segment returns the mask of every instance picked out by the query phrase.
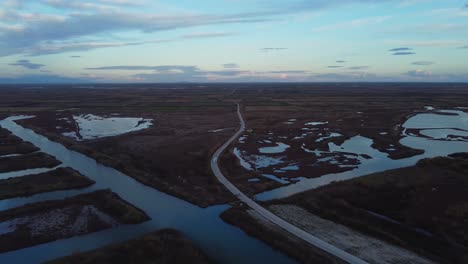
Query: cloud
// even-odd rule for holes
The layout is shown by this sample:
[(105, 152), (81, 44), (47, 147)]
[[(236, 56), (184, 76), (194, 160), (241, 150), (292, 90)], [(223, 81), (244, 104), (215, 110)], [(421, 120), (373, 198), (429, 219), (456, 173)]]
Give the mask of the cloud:
[(380, 78), (374, 74), (362, 72), (352, 72), (350, 73), (335, 73), (315, 74), (311, 74), (308, 79), (308, 81), (317, 82), (340, 82), (344, 81), (345, 82), (368, 81), (384, 81), (387, 79), (381, 78)]
[(408, 46), (429, 47), (456, 47), (464, 44), (464, 41), (458, 40), (407, 40), (387, 40), (386, 42), (390, 44), (404, 45), (404, 46), (408, 45)]
[(345, 63), (348, 61), (341, 60), (337, 60), (336, 63)]
[(430, 1), (431, 0), (403, 0), (403, 2), (402, 0), (398, 6), (399, 7), (405, 7), (418, 4), (422, 4), (422, 3)]
[(146, 44), (143, 42), (92, 42), (71, 41), (69, 42), (48, 42), (45, 44), (41, 44), (28, 48), (23, 51), (32, 56), (37, 56), (41, 55), (54, 54), (68, 52), (85, 51), (100, 48), (120, 47), (127, 46), (133, 46)]
[(234, 63), (229, 63), (221, 65), (224, 67), (222, 68), (228, 69), (239, 68), (239, 65)]
[(180, 81), (184, 80), (187, 81), (201, 81), (205, 80), (209, 76), (221, 76), (228, 77), (237, 76), (248, 72), (239, 70), (205, 71), (196, 66), (184, 65), (165, 65), (151, 66), (135, 65), (133, 66), (105, 66), (101, 67), (85, 68), (86, 70), (101, 71), (114, 71), (118, 70), (131, 71), (154, 71), (150, 73), (139, 73), (132, 76), (138, 79), (150, 80), (154, 81), (159, 80), (162, 82), (170, 82), (178, 80)]
[(19, 60), (14, 63), (9, 64), (9, 65), (22, 67), (28, 69), (41, 69), (39, 68), (46, 66), (42, 64), (31, 63), (29, 60)]
[(187, 71), (191, 72), (198, 71), (198, 67), (194, 66), (174, 65), (149, 66), (136, 65), (134, 66), (130, 65), (127, 65), (123, 66), (106, 66), (98, 67), (84, 68), (87, 70), (120, 70), (133, 71), (152, 70), (164, 72), (177, 71)]
[[(169, 7), (159, 1), (139, 0), (132, 1), (128, 0), (42, 0), (38, 1), (24, 0), (10, 0), (13, 4), (1, 4), (0, 21), (0, 56), (19, 54), (43, 55), (57, 53), (123, 46), (146, 43), (150, 44), (159, 42), (147, 42), (142, 40), (145, 36), (123, 42), (113, 36), (126, 32), (138, 33), (147, 35), (157, 32), (183, 29), (203, 26), (250, 23), (259, 23), (284, 20), (286, 15), (300, 14), (313, 12), (342, 5), (375, 3), (375, 0), (351, 0), (347, 1), (333, 0), (321, 0), (267, 1), (258, 1), (251, 11), (231, 13), (216, 13), (212, 12), (204, 13), (179, 8)], [(181, 36), (178, 40), (197, 38), (230, 36), (236, 33), (203, 33)], [(385, 16), (352, 21), (353, 25), (357, 26), (385, 20)], [(106, 41), (102, 41), (102, 36), (109, 36)]]
[(289, 78), (306, 78), (303, 76), (309, 76), (311, 72), (304, 70), (283, 70), (261, 71), (254, 71), (238, 70), (238, 65), (234, 63), (223, 64), (224, 70), (213, 71), (203, 70), (196, 66), (188, 65), (159, 65), (155, 66), (139, 65), (108, 66), (85, 68), (86, 70), (95, 71), (114, 71), (118, 70), (127, 71), (137, 71), (138, 73), (129, 76), (129, 78), (136, 81), (147, 82), (177, 82), (184, 81), (193, 82), (222, 81), (274, 81), (276, 80), (283, 81)]
[(426, 66), (433, 65), (434, 63), (435, 62), (427, 61), (417, 61), (412, 63), (413, 65)]
[(345, 66), (334, 65), (330, 65), (332, 66), (327, 66), (327, 68), (342, 68)]
[(225, 76), (231, 77), (233, 76), (237, 76), (245, 73), (249, 73), (248, 71), (232, 70), (224, 70), (220, 71), (199, 71), (200, 75), (208, 75)]
[(74, 56), (70, 56), (70, 58), (81, 58), (81, 56), (77, 55), (72, 55)]
[(357, 28), (369, 25), (374, 25), (382, 23), (390, 19), (392, 17), (390, 16), (380, 16), (378, 17), (372, 17), (357, 19), (352, 20), (343, 22), (326, 25), (314, 28), (313, 30), (316, 31), (322, 31), (337, 30), (344, 29)]
[(433, 75), (432, 72), (423, 70), (421, 69), (417, 69), (415, 70), (411, 70), (404, 74), (411, 77), (419, 77), (417, 78), (424, 77), (428, 77)]
[(271, 71), (263, 72), (263, 73), (280, 74), (306, 74), (309, 72), (302, 70), (286, 70), (282, 71)]
[(218, 32), (216, 33), (197, 33), (185, 35), (184, 35), (180, 38), (188, 39), (207, 38), (211, 38), (226, 37), (236, 35), (239, 33), (222, 32)]
[(396, 52), (391, 55), (400, 56), (413, 55), (417, 53), (411, 52)]
[[(81, 42), (84, 38), (88, 39), (92, 36), (109, 33), (135, 31), (146, 34), (163, 31), (208, 25), (251, 23), (257, 23), (273, 20), (262, 15), (248, 14), (244, 13), (225, 15), (199, 14), (177, 14), (173, 15), (163, 14), (153, 14), (122, 9), (110, 11), (92, 8), (87, 12), (67, 12), (62, 15), (38, 14), (31, 14), (11, 9), (2, 12), (2, 22), (7, 23), (8, 27), (3, 27), (0, 37), (0, 55), (7, 55), (32, 52), (39, 53), (50, 46)], [(205, 33), (181, 36), (181, 39), (194, 38), (220, 37), (235, 34), (233, 33)], [(87, 46), (83, 45), (75, 48), (56, 50), (62, 52), (90, 48), (96, 48), (96, 46)], [(111, 42), (98, 47), (110, 47), (127, 45), (132, 43), (115, 43)], [(58, 1), (62, 5), (66, 1)], [(134, 43), (142, 43), (138, 41)]]
[(401, 47), (399, 48), (395, 48), (388, 50), (391, 52), (405, 51), (409, 51), (413, 49), (411, 48), (405, 47)]
[(354, 70), (363, 70), (371, 68), (368, 66), (352, 66), (354, 67), (350, 67), (347, 69)]
[(466, 45), (464, 46), (458, 47), (458, 49), (468, 49), (468, 45)]
[(279, 51), (286, 50), (289, 48), (277, 47), (268, 47), (264, 48), (261, 48), (260, 51), (264, 52)]
[(439, 82), (467, 82), (468, 80), (468, 74), (436, 74), (430, 71), (428, 71), (420, 69), (415, 69), (417, 70), (413, 70), (403, 73), (403, 75), (410, 78), (410, 80), (422, 81)]
[[(119, 65), (115, 66), (105, 66), (99, 67), (85, 68), (85, 70), (96, 71), (137, 71), (138, 73), (129, 76), (130, 79), (139, 82), (179, 82), (183, 81), (194, 82), (201, 82), (206, 81), (205, 77), (206, 73), (202, 72), (197, 66), (185, 65), (160, 65), (156, 66), (136, 65)], [(143, 71), (150, 71), (148, 72), (141, 72)]]
[[(171, 39), (166, 39), (146, 41), (134, 42), (109, 41), (105, 42), (99, 41), (50, 41), (44, 44), (37, 45), (25, 50), (28, 55), (35, 56), (68, 52), (85, 51), (102, 48), (111, 48), (131, 46), (136, 46), (154, 44), (159, 44), (180, 41), (184, 39), (214, 38), (225, 37), (236, 35), (238, 33), (202, 33), (198, 34), (191, 34), (173, 38)], [(0, 55), (1, 57), (1, 50)]]

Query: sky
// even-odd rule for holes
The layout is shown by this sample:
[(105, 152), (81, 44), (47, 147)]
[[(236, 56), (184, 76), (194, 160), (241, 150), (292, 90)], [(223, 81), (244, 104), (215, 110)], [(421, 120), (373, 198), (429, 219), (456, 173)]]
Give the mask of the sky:
[(468, 0), (169, 0), (93, 0), (0, 0), (0, 83), (50, 83), (93, 82), (113, 83), (124, 82), (372, 82), (468, 82)]

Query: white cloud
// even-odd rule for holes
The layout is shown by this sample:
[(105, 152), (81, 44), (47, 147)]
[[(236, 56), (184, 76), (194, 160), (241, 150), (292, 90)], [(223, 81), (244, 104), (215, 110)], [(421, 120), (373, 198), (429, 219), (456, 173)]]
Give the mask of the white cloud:
[(326, 25), (314, 28), (315, 29), (312, 30), (317, 31), (339, 30), (344, 29), (359, 28), (365, 26), (379, 24), (391, 19), (391, 16), (378, 16), (376, 17), (372, 17), (356, 19), (348, 21), (341, 22), (333, 24)]

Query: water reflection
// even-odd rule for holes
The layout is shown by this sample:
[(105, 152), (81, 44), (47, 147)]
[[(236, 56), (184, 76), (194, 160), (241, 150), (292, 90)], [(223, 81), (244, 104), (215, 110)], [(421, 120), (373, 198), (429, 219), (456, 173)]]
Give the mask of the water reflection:
[(96, 184), (86, 189), (45, 193), (26, 198), (9, 199), (0, 201), (0, 209), (3, 210), (15, 207), (26, 203), (42, 201), (52, 199), (60, 199), (82, 193), (104, 188), (110, 188), (125, 200), (144, 210), (153, 220), (137, 225), (121, 226), (116, 228), (32, 247), (16, 251), (0, 254), (0, 263), (36, 263), (71, 254), (74, 252), (90, 250), (107, 244), (127, 240), (161, 228), (174, 228), (181, 231), (201, 247), (207, 254), (220, 263), (295, 263), (291, 259), (269, 247), (265, 244), (248, 236), (239, 229), (225, 223), (219, 218), (219, 214), (228, 208), (228, 206), (215, 206), (203, 209), (179, 199), (143, 185), (124, 174), (114, 169), (100, 165), (95, 160), (76, 152), (68, 150), (63, 146), (18, 125), (14, 121), (25, 117), (12, 117), (0, 121), (0, 125), (9, 130), (24, 140), (32, 142), (44, 152), (54, 156), (62, 162), (62, 166), (68, 166), (94, 180)]
[[(355, 170), (325, 175), (317, 178), (303, 179), (297, 183), (258, 194), (255, 199), (262, 201), (281, 198), (329, 184), (335, 181), (341, 181), (350, 179), (377, 172), (414, 165), (421, 159), (447, 155), (459, 152), (468, 152), (468, 142), (444, 140), (433, 140), (426, 138), (405, 134), (406, 137), (402, 138), (400, 142), (403, 145), (411, 148), (425, 150), (424, 154), (404, 159), (396, 160), (388, 158), (388, 154), (379, 151), (371, 147), (373, 140), (361, 136), (353, 137), (340, 146), (336, 146), (333, 142), (330, 147), (330, 151), (342, 151), (368, 154), (373, 159), (360, 159), (361, 163)], [(403, 125), (404, 128), (422, 129), (441, 129), (440, 134), (435, 130), (431, 132), (440, 135), (447, 131), (447, 129), (457, 129), (468, 130), (468, 114), (462, 111), (450, 110), (443, 110), (439, 113), (451, 114), (445, 115), (435, 113), (427, 114), (419, 114), (407, 120)]]

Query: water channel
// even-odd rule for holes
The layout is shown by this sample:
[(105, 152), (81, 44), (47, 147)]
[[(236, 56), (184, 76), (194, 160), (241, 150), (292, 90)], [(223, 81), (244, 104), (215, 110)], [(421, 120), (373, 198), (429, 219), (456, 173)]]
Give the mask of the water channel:
[[(86, 156), (68, 149), (59, 143), (53, 142), (29, 129), (24, 128), (13, 121), (26, 118), (26, 116), (15, 116), (0, 121), (1, 126), (9, 130), (15, 135), (38, 146), (41, 151), (54, 156), (64, 164), (60, 166), (68, 166), (97, 182), (89, 188), (78, 190), (57, 191), (35, 195), (30, 197), (0, 200), (0, 210), (5, 210), (29, 203), (55, 199), (60, 199), (96, 190), (109, 188), (125, 200), (144, 210), (153, 220), (137, 225), (125, 225), (115, 228), (31, 247), (15, 251), (0, 254), (0, 263), (38, 263), (77, 252), (91, 250), (105, 245), (138, 237), (149, 232), (164, 228), (173, 228), (181, 231), (207, 254), (216, 261), (220, 263), (296, 263), (292, 259), (268, 246), (264, 243), (247, 235), (241, 230), (222, 221), (219, 215), (230, 207), (228, 205), (214, 206), (203, 209), (177, 198), (158, 191), (153, 188), (143, 185), (132, 178), (112, 168), (107, 167)], [(0, 174), (0, 179), (19, 175), (11, 174)]]

